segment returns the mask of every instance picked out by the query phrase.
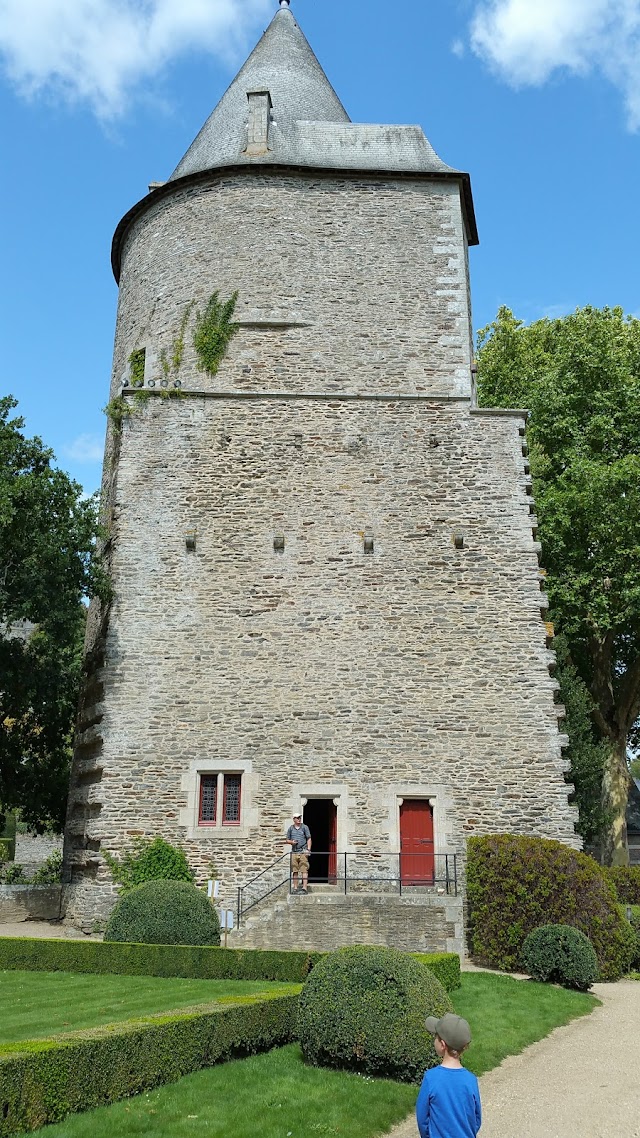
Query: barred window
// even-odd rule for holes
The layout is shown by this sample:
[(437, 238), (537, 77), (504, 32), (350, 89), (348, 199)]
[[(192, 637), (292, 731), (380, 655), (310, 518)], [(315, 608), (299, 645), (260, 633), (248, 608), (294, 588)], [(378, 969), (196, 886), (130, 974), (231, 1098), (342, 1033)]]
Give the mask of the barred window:
[(223, 825), (228, 824), (240, 824), (241, 793), (241, 774), (224, 774), (224, 781), (223, 810)]
[(199, 823), (205, 825), (215, 825), (217, 818), (217, 792), (218, 774), (207, 774), (200, 777), (200, 790)]

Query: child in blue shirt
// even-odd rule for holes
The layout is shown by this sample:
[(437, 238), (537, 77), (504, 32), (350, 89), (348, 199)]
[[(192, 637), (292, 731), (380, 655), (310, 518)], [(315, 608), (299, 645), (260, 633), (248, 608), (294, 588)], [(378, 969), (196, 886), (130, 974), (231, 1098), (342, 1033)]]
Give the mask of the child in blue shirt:
[(420, 1138), (475, 1138), (481, 1126), (481, 1105), (477, 1078), (461, 1065), (460, 1056), (471, 1040), (470, 1028), (466, 1020), (452, 1013), (448, 1013), (438, 1020), (434, 1017), (428, 1017), (426, 1021), (427, 1030), (434, 1035), (434, 1044), (436, 1052), (442, 1061), (440, 1066), (426, 1070), (416, 1104), (416, 1116)]

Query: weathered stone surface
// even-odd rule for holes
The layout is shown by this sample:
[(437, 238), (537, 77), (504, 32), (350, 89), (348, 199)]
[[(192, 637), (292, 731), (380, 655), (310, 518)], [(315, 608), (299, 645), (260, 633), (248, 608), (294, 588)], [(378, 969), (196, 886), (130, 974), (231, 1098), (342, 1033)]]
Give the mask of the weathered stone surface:
[(462, 932), (462, 898), (378, 896), (342, 896), (338, 894), (311, 894), (307, 897), (285, 896), (248, 921), (247, 927), (230, 933), (229, 947), (291, 950), (330, 951), (342, 947), (360, 944), (377, 944), (413, 952), (464, 952)]
[(62, 835), (52, 834), (18, 833), (16, 837), (16, 848), (15, 861), (23, 866), (26, 875), (30, 876), (41, 867), (44, 862), (54, 853), (62, 850)]
[[(277, 858), (292, 810), (309, 797), (329, 796), (337, 805), (337, 850), (397, 854), (402, 798), (428, 798), (433, 804), (436, 852), (463, 852), (468, 834), (501, 831), (536, 834), (579, 846), (568, 801), (544, 614), (521, 413), (479, 413), (471, 407), (471, 343), (466, 242), (458, 186), (436, 181), (260, 171), (216, 173), (157, 202), (133, 222), (124, 250), (113, 379), (115, 395), (133, 349), (147, 350), (146, 382), (161, 390), (163, 348), (169, 359), (186, 305), (239, 291), (240, 330), (215, 378), (199, 372), (189, 329), (178, 377), (186, 399), (149, 399), (109, 441), (104, 487), (111, 514), (109, 555), (116, 592), (107, 623), (92, 618), (90, 679), (81, 714), (67, 828), (68, 917), (85, 927), (113, 905), (114, 893), (101, 851), (121, 852), (136, 834), (161, 834), (184, 847), (202, 882), (213, 858), (225, 885), (221, 903), (232, 904), (238, 887)], [(241, 825), (198, 826), (198, 776), (209, 771), (243, 773)], [(353, 937), (362, 939), (362, 925), (353, 917)]]
[[(61, 886), (4, 885), (0, 885), (0, 935), (2, 935), (1, 924), (35, 921), (59, 920), (61, 909)], [(24, 935), (29, 935), (27, 929)]]
[(186, 306), (193, 301), (202, 308), (215, 289), (225, 298), (238, 289), (237, 319), (252, 326), (242, 326), (215, 380), (198, 371), (191, 335), (187, 335), (181, 377), (186, 385), (212, 390), (334, 392), (469, 394), (472, 346), (467, 299), (467, 255), (459, 188), (455, 183), (368, 177), (338, 178), (325, 175), (249, 171), (239, 174), (223, 173), (195, 186), (177, 187), (174, 195), (154, 203), (134, 225), (125, 243), (114, 362), (114, 394), (133, 350), (144, 346), (156, 356), (155, 381), (161, 382), (160, 351), (170, 354)]

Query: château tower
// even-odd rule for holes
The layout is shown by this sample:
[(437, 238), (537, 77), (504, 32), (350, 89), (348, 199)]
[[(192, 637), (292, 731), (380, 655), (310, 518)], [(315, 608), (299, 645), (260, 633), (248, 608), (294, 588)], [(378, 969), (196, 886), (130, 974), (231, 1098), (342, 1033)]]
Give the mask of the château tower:
[[(65, 853), (69, 918), (85, 926), (109, 910), (114, 897), (103, 851), (119, 855), (135, 835), (161, 835), (183, 847), (202, 882), (214, 861), (227, 897), (283, 854), (283, 833), (295, 808), (303, 803), (325, 881), (336, 880), (351, 857), (391, 874), (400, 850), (422, 844), (427, 860), (413, 864), (404, 884), (420, 884), (444, 855), (463, 854), (468, 835), (492, 832), (534, 834), (577, 845), (559, 717), (524, 438), (525, 411), (483, 410), (475, 406), (468, 253), (477, 236), (469, 176), (443, 163), (418, 127), (352, 124), (284, 0), (269, 27), (166, 184), (158, 184), (122, 219), (113, 241), (113, 267), (120, 289), (111, 395), (116, 422), (109, 426), (103, 486), (111, 525), (106, 551), (114, 586), (109, 610), (91, 613), (87, 680), (72, 776)], [(202, 369), (193, 331), (213, 292), (224, 302), (237, 293), (235, 333), (215, 375)]]

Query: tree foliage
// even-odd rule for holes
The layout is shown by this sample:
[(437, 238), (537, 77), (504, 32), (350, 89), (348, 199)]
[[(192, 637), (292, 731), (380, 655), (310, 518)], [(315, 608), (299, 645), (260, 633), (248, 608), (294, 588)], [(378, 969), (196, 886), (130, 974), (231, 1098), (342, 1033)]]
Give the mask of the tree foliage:
[(107, 582), (92, 558), (97, 529), (97, 501), (83, 496), (82, 487), (54, 466), (54, 454), (37, 438), (27, 439), (22, 432), (23, 419), (9, 417), (17, 402), (11, 397), (0, 398), (0, 810), (19, 809), (23, 820), (41, 830), (49, 822), (61, 827), (64, 819), (70, 752), (81, 669), (85, 613), (83, 598), (98, 592), (105, 596)]
[(603, 801), (610, 820), (602, 852), (606, 860), (624, 862), (626, 855), (625, 811), (628, 788), (626, 744), (640, 713), (640, 320), (625, 316), (620, 308), (586, 308), (557, 320), (543, 319), (525, 327), (507, 308), (500, 308), (496, 321), (479, 333), (478, 365), (480, 402), (485, 406), (526, 407), (531, 411), (527, 432), (539, 526), (553, 619), (565, 638), (571, 662), (593, 697), (592, 715), (599, 737), (607, 742), (608, 752), (603, 771)]

